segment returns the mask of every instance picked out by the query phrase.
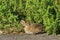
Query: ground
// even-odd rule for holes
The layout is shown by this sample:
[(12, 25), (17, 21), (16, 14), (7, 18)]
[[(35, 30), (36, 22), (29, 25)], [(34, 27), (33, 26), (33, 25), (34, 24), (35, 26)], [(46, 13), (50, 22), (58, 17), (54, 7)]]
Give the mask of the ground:
[(41, 34), (34, 35), (22, 34), (6, 34), (4, 35), (0, 35), (0, 40), (60, 40), (60, 34), (55, 36), (51, 35)]

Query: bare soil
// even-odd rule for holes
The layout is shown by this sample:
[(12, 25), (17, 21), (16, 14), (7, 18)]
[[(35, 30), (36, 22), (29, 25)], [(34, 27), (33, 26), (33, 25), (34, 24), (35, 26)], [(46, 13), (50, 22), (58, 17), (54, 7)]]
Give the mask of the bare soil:
[(60, 34), (56, 35), (57, 36), (52, 35), (42, 34), (33, 35), (25, 34), (6, 34), (4, 35), (0, 35), (0, 40), (60, 40)]

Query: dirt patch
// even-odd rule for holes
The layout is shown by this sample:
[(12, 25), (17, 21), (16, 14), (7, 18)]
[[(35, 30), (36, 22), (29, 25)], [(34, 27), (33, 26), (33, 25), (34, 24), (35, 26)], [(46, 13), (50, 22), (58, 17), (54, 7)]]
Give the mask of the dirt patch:
[(24, 34), (8, 34), (4, 35), (0, 35), (0, 40), (60, 40), (60, 34), (55, 36), (51, 35), (43, 34), (32, 35)]

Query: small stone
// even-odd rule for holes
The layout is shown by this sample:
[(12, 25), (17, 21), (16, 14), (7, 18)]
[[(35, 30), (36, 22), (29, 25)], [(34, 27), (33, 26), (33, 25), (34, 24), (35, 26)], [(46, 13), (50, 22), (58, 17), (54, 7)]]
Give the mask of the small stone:
[(3, 31), (0, 30), (0, 35), (3, 34)]

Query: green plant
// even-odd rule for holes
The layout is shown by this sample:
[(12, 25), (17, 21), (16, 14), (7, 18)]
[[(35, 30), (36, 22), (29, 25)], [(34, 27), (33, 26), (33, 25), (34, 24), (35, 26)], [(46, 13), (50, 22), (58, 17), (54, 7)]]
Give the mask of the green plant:
[[(41, 24), (39, 23), (44, 24), (46, 31), (48, 34), (57, 34), (55, 33), (59, 32), (60, 26), (60, 0), (0, 0), (0, 29), (8, 29), (12, 27), (16, 28), (17, 29), (19, 29), (19, 27), (22, 31), (23, 28), (21, 24), (19, 23), (21, 19), (26, 20), (30, 21), (28, 22), (36, 23)], [(16, 29), (14, 29), (14, 30), (15, 30)]]
[(0, 29), (8, 29), (8, 30), (13, 27), (17, 28), (15, 29), (20, 28), (21, 30), (22, 27), (18, 20), (18, 15), (15, 14), (15, 12), (17, 9), (16, 0), (15, 1), (11, 0), (2, 0), (4, 1), (0, 0)]

